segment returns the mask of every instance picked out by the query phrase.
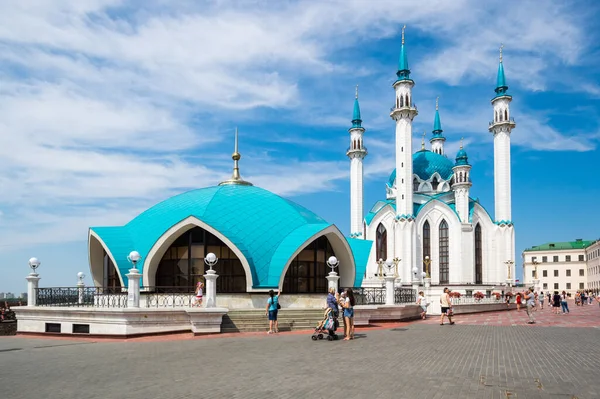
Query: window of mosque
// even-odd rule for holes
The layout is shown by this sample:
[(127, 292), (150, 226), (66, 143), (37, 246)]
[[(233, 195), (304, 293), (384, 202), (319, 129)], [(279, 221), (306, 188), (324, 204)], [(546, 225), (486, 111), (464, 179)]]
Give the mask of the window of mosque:
[(216, 288), (217, 292), (227, 293), (246, 292), (246, 275), (240, 260), (219, 238), (199, 227), (196, 227), (184, 233), (168, 248), (160, 262), (156, 274), (156, 286), (163, 290), (179, 290), (183, 289), (193, 292), (198, 281), (204, 282), (204, 276), (206, 268), (204, 261), (205, 255), (212, 252), (220, 259), (215, 267), (220, 277), (216, 280)]
[(437, 191), (437, 190), (439, 183), (436, 177), (435, 176), (431, 183), (433, 191)]
[(387, 258), (387, 231), (382, 223), (380, 223), (377, 228), (376, 233), (376, 258), (386, 260)]
[(103, 287), (109, 291), (120, 292), (121, 290), (121, 284), (120, 279), (115, 266), (108, 254), (104, 250), (103, 265)]
[(439, 226), (439, 284), (445, 284), (449, 283), (449, 236), (448, 225), (446, 221), (443, 219)]
[(283, 292), (288, 293), (325, 293), (327, 290), (327, 274), (330, 270), (326, 263), (328, 258), (335, 255), (331, 246), (327, 238), (323, 236), (314, 241), (301, 251), (291, 263), (285, 275), (283, 286)]
[[(431, 257), (431, 236), (430, 225), (428, 221), (425, 221), (425, 222), (423, 226), (423, 259), (427, 256)], [(423, 263), (423, 272), (427, 272), (425, 263), (424, 265)]]
[(413, 181), (413, 191), (416, 192), (419, 190), (419, 182), (417, 178), (414, 178)]
[(475, 284), (482, 284), (483, 279), (482, 272), (482, 230), (480, 224), (477, 224), (475, 231)]

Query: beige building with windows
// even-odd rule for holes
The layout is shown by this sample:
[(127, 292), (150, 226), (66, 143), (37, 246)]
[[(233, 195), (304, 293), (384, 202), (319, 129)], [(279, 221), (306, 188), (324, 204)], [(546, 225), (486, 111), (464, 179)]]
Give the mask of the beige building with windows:
[[(579, 290), (588, 289), (588, 280), (587, 249), (595, 242), (578, 239), (571, 242), (560, 242), (548, 243), (526, 249), (522, 254), (523, 262), (523, 282), (528, 286), (534, 286), (537, 291), (565, 291), (572, 294)], [(536, 267), (537, 269), (537, 280), (536, 277)]]
[(596, 240), (595, 242), (586, 248), (587, 270), (587, 288), (596, 293), (600, 293), (600, 240)]

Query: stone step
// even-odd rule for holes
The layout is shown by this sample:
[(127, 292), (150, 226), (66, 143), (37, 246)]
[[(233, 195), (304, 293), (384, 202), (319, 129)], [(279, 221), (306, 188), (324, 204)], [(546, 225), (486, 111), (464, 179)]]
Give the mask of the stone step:
[[(224, 316), (221, 328), (221, 332), (258, 332), (267, 331), (269, 323), (264, 310), (252, 309), (254, 310), (231, 310), (228, 314)], [(323, 319), (324, 309), (281, 309), (278, 315), (278, 322), (280, 331), (288, 331), (313, 330)], [(338, 330), (343, 329), (343, 324), (342, 317), (339, 317), (340, 327)]]

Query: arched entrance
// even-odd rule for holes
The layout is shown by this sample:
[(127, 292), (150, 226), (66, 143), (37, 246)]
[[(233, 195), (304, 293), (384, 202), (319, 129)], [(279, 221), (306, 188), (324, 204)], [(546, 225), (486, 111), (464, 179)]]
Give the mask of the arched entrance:
[(283, 284), (283, 293), (326, 293), (328, 283), (326, 279), (327, 274), (331, 271), (326, 263), (327, 259), (331, 256), (335, 256), (334, 252), (330, 243), (326, 236), (321, 236), (307, 246), (292, 260), (286, 273)]
[(204, 281), (204, 275), (207, 268), (204, 262), (206, 254), (213, 252), (219, 259), (215, 269), (220, 277), (216, 280), (217, 292), (226, 293), (237, 293), (246, 292), (246, 275), (241, 262), (234, 252), (216, 236), (200, 227), (195, 227), (180, 235), (165, 252), (157, 267), (155, 283), (158, 290), (185, 290), (193, 291), (197, 282)]

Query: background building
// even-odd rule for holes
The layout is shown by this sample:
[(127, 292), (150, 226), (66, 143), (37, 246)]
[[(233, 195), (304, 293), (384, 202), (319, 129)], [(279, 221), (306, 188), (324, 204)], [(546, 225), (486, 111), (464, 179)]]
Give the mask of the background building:
[(587, 272), (587, 288), (595, 292), (600, 292), (600, 240), (596, 240), (595, 242), (586, 248)]
[[(528, 286), (535, 286), (536, 290), (546, 291), (551, 290), (565, 291), (573, 293), (579, 290), (588, 288), (587, 281), (587, 276), (586, 249), (594, 242), (577, 239), (575, 241), (569, 242), (560, 242), (548, 243), (526, 249), (522, 254), (523, 262), (523, 282)], [(537, 277), (539, 280), (539, 284), (534, 284), (536, 269), (537, 264)]]

